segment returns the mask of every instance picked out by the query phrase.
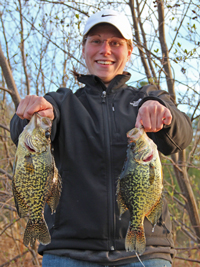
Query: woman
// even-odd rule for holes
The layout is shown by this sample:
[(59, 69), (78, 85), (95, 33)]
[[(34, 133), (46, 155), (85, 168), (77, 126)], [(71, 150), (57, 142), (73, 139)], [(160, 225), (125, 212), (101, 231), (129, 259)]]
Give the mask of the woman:
[[(168, 155), (183, 149), (190, 144), (192, 136), (192, 128), (189, 118), (177, 109), (167, 92), (158, 90), (155, 86), (151, 85), (144, 86), (138, 90), (125, 84), (131, 76), (123, 71), (131, 56), (132, 50), (132, 33), (130, 25), (127, 19), (124, 15), (112, 10), (103, 10), (91, 16), (85, 25), (82, 51), (88, 70), (89, 75), (77, 75), (78, 81), (86, 85), (73, 94), (70, 89), (61, 88), (56, 92), (47, 93), (44, 97), (32, 96), (27, 96), (21, 102), (11, 122), (11, 138), (17, 144), (19, 134), (35, 112), (39, 112), (41, 116), (46, 116), (53, 120), (51, 139), (56, 163), (62, 178), (62, 193), (56, 213), (52, 215), (48, 206), (45, 207), (45, 216), (51, 235), (51, 243), (45, 246), (40, 244), (39, 252), (43, 257), (43, 266), (128, 266), (141, 266), (134, 252), (125, 252), (124, 242), (129, 222), (129, 212), (124, 213), (120, 221), (116, 198), (116, 181), (121, 171), (125, 157), (127, 145), (126, 132), (132, 128), (143, 126), (149, 137), (153, 139), (162, 153)], [(146, 267), (155, 266), (170, 266), (174, 253), (170, 219), (166, 202), (161, 217), (153, 232), (150, 222), (145, 218), (146, 249), (141, 259)]]

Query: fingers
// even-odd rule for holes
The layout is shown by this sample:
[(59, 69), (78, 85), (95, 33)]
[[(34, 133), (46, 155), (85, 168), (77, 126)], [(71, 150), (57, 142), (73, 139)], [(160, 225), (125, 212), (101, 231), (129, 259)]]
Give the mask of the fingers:
[(153, 100), (148, 100), (140, 107), (136, 121), (135, 127), (140, 127), (142, 124), (146, 132), (156, 132), (160, 131), (163, 127), (164, 124), (168, 125), (170, 124), (172, 120), (172, 116), (170, 110), (168, 109), (157, 101)]
[(21, 101), (17, 109), (16, 114), (22, 119), (26, 119), (30, 120), (34, 113), (37, 112), (42, 116), (47, 117), (48, 117), (53, 120), (54, 118), (53, 107), (45, 98), (34, 95), (28, 95), (22, 100)]
[(136, 128), (140, 128), (143, 124), (142, 119), (139, 113), (138, 114), (136, 120), (135, 126)]

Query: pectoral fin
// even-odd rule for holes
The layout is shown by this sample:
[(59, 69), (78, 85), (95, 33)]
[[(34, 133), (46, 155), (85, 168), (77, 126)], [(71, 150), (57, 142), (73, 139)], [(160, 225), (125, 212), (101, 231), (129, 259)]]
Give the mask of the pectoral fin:
[(150, 164), (149, 167), (149, 179), (150, 185), (152, 185), (154, 181), (155, 177), (155, 166), (152, 164)]
[(153, 207), (150, 213), (146, 216), (149, 221), (150, 221), (153, 226), (156, 225), (162, 213), (163, 202), (162, 198), (163, 200), (163, 196), (161, 196), (161, 197), (156, 203)]
[(26, 157), (25, 155), (24, 165), (26, 172), (33, 173), (34, 171), (34, 167), (31, 155), (27, 155)]
[(58, 205), (61, 193), (62, 184), (61, 181), (61, 177), (54, 163), (54, 174), (52, 187), (48, 197), (46, 201), (51, 209), (52, 213), (54, 213)]
[(16, 208), (17, 210), (17, 212), (20, 218), (21, 218), (25, 217), (28, 213), (29, 212), (28, 208), (25, 203), (23, 199), (21, 197), (15, 186), (14, 179), (13, 177), (13, 180), (12, 187), (14, 199)]
[(117, 189), (117, 199), (119, 210), (120, 218), (124, 212), (128, 210), (128, 209), (123, 198), (121, 194), (120, 185), (120, 179), (118, 180)]

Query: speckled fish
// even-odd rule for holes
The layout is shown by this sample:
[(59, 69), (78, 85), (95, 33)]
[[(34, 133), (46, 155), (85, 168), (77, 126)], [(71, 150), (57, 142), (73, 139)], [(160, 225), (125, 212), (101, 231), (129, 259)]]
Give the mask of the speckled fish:
[(33, 247), (37, 238), (40, 243), (45, 245), (51, 242), (51, 239), (48, 228), (43, 215), (44, 207), (46, 201), (54, 213), (58, 204), (61, 191), (61, 178), (58, 173), (53, 156), (51, 152), (51, 143), (50, 136), (52, 123), (50, 119), (46, 117), (42, 117), (37, 113), (35, 113), (20, 135), (17, 149), (15, 157), (13, 176), (12, 186), (15, 203), (19, 217), (24, 217), (28, 215), (28, 220), (24, 235), (23, 243), (27, 246), (30, 244)]
[(125, 162), (117, 184), (117, 200), (119, 208), (120, 216), (128, 209), (130, 213), (130, 221), (125, 240), (125, 247), (126, 251), (134, 251), (140, 255), (145, 251), (146, 245), (146, 241), (144, 229), (144, 221), (145, 215), (152, 225), (152, 231), (154, 231), (154, 227), (157, 223), (162, 211), (162, 191), (163, 187), (162, 180), (162, 168), (156, 144), (148, 137), (143, 128), (134, 128), (127, 133), (128, 143), (127, 154)]

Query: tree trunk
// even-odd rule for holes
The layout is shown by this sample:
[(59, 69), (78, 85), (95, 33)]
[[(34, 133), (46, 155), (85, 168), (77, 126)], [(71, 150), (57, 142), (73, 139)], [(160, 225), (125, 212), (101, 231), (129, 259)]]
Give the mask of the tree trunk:
[(17, 89), (11, 70), (7, 61), (5, 57), (4, 56), (1, 45), (0, 46), (0, 65), (2, 69), (5, 80), (8, 88), (11, 92), (10, 94), (15, 105), (15, 109), (17, 109), (17, 107), (19, 104), (20, 100), (20, 96)]

